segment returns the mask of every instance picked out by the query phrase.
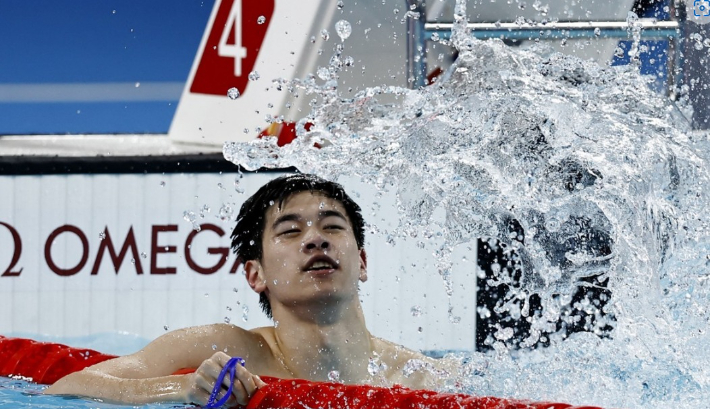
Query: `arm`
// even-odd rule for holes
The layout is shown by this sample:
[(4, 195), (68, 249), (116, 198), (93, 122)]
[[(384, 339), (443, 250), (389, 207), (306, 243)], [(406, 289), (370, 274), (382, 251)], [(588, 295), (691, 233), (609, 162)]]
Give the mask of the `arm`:
[[(77, 395), (103, 399), (107, 401), (136, 404), (142, 404), (152, 402), (179, 402), (205, 404), (219, 373), (230, 357), (223, 350), (235, 355), (240, 354), (247, 360), (252, 351), (253, 335), (237, 327), (224, 325), (213, 325), (175, 331), (160, 337), (137, 353), (103, 362), (79, 372), (64, 377), (46, 390), (47, 394)], [(240, 382), (235, 382), (234, 400), (244, 404), (257, 387), (263, 384), (259, 379), (241, 366), (237, 371), (237, 376)], [(176, 371), (184, 368), (197, 368), (197, 372), (187, 375), (170, 375)], [(220, 352), (215, 353), (212, 346), (218, 346)], [(222, 388), (228, 387), (228, 378)]]
[(440, 390), (445, 386), (447, 380), (460, 376), (460, 367), (454, 359), (435, 359), (383, 339), (375, 338), (380, 347), (382, 361), (388, 366), (388, 370), (382, 375), (387, 379), (387, 385), (398, 384), (413, 389)]
[[(45, 394), (71, 395), (83, 396), (100, 399), (111, 402), (135, 404), (144, 404), (154, 402), (186, 402), (183, 397), (186, 387), (183, 383), (185, 377), (180, 375), (165, 376), (142, 379), (127, 379), (108, 374), (102, 370), (113, 369), (107, 364), (108, 368), (100, 368), (92, 367), (69, 375), (61, 379), (44, 391)], [(125, 361), (123, 357), (115, 359)]]

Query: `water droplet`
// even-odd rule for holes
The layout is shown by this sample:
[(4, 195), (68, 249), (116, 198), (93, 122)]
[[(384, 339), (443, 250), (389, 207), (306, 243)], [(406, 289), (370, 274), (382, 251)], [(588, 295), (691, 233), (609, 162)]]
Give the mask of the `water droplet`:
[(494, 334), (495, 338), (499, 340), (504, 341), (508, 340), (513, 337), (514, 333), (513, 329), (511, 328), (499, 328), (499, 330)]
[(164, 330), (167, 331), (169, 330), (169, 327), (166, 325), (164, 325)]
[(381, 369), (379, 357), (374, 357), (369, 359), (368, 368), (367, 366), (368, 373), (372, 376), (374, 376), (379, 373)]
[(255, 81), (259, 79), (260, 77), (259, 73), (257, 71), (253, 71), (249, 73), (248, 78), (251, 81)]
[(329, 39), (329, 33), (326, 29), (322, 29), (320, 33), (321, 35), (321, 37), (324, 41), (328, 41)]
[(339, 0), (337, 3), (337, 8), (341, 10), (344, 8), (344, 2), (341, 0)]
[(197, 231), (200, 231), (201, 229), (199, 225), (196, 221), (196, 214), (192, 211), (184, 211), (183, 215), (183, 219), (193, 224), (193, 229)]
[(223, 221), (229, 221), (231, 218), (233, 214), (233, 210), (230, 205), (224, 204), (223, 204), (221, 208), (219, 210), (219, 218)]
[(415, 372), (419, 371), (425, 367), (425, 362), (421, 360), (417, 359), (411, 359), (407, 361), (402, 369), (402, 373), (405, 377), (409, 377)]
[(143, 259), (146, 259), (147, 257), (147, 253), (143, 252), (141, 252), (140, 255)]
[(234, 188), (236, 192), (241, 194), (245, 192), (245, 191), (240, 185), (240, 181), (241, 177), (237, 177), (234, 181)]
[(232, 321), (231, 320), (229, 317), (225, 316), (224, 319), (224, 323), (228, 324)]
[(161, 181), (160, 184), (161, 187), (165, 187), (166, 186), (166, 182), (165, 181)]
[(422, 312), (422, 308), (420, 306), (416, 305), (414, 306), (412, 306), (410, 311), (413, 317), (417, 317), (421, 316)]
[(238, 89), (234, 87), (233, 87), (229, 89), (227, 95), (231, 100), (235, 100), (240, 97), (240, 93)]
[(328, 80), (330, 77), (330, 70), (326, 67), (321, 67), (318, 67), (317, 72), (318, 77), (322, 80)]
[(212, 350), (215, 351), (217, 350), (217, 345), (215, 344), (212, 345)]
[(440, 40), (440, 37), (438, 33), (434, 32), (433, 34), (432, 32), (431, 39), (432, 41), (436, 42)]
[(351, 34), (352, 33), (352, 29), (351, 25), (348, 21), (344, 20), (339, 20), (335, 25), (336, 31), (338, 35), (341, 39), (341, 41), (343, 41), (348, 38)]
[(545, 225), (546, 229), (550, 232), (555, 232), (559, 230), (560, 226), (560, 221), (554, 217), (550, 217), (546, 222)]
[(247, 305), (243, 305), (242, 308), (242, 319), (245, 323), (246, 322), (248, 321), (248, 317), (249, 309)]
[(259, 25), (264, 24), (266, 20), (265, 16), (262, 15), (257, 18), (257, 22)]
[(328, 377), (329, 381), (334, 382), (340, 382), (340, 375), (339, 371), (335, 370), (333, 370), (328, 373)]
[(100, 240), (104, 240), (106, 237), (105, 231), (103, 231), (99, 233), (99, 236)]
[(139, 88), (141, 84), (139, 83), (141, 82), (136, 82), (134, 86), (136, 87), (134, 88)]

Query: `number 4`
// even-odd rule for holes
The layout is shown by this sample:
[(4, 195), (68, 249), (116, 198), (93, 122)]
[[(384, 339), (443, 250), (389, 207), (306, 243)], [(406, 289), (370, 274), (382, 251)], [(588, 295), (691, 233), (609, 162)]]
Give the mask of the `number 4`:
[[(228, 19), (222, 32), (218, 47), (218, 55), (224, 57), (234, 57), (234, 72), (236, 77), (240, 77), (242, 73), (242, 59), (246, 58), (246, 48), (242, 46), (242, 0), (234, 0), (230, 12)], [(231, 28), (234, 32), (234, 44), (227, 44)]]

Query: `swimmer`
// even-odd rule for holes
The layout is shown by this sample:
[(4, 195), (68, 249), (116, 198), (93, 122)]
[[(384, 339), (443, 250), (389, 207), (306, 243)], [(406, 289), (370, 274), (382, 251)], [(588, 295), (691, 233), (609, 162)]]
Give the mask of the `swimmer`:
[[(358, 283), (367, 281), (367, 256), (364, 247), (364, 222), (358, 205), (348, 196), (340, 185), (311, 175), (295, 174), (274, 179), (262, 187), (242, 205), (232, 237), (232, 248), (243, 265), (249, 286), (260, 295), (261, 308), (274, 322), (273, 326), (246, 330), (232, 324), (217, 324), (176, 330), (154, 340), (141, 351), (101, 363), (63, 378), (47, 389), (46, 394), (77, 395), (130, 404), (161, 402), (179, 402), (205, 405), (222, 369), (233, 356), (246, 359), (246, 366), (238, 365), (233, 391), (226, 405), (245, 404), (258, 388), (265, 385), (259, 376), (308, 379), (314, 381), (337, 380), (344, 383), (389, 386), (396, 384), (415, 389), (434, 389), (441, 382), (439, 375), (448, 370), (443, 362), (371, 335), (367, 328), (358, 294)], [(410, 360), (422, 369), (406, 377), (403, 369)], [(193, 374), (172, 375), (183, 368), (197, 368)], [(228, 376), (222, 387), (221, 397), (229, 387)]]

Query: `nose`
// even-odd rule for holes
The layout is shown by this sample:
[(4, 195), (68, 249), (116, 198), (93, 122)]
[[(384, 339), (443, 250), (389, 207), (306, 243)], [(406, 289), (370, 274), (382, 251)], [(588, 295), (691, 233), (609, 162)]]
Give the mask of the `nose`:
[(316, 250), (318, 249), (325, 250), (329, 249), (330, 245), (329, 241), (326, 238), (320, 231), (319, 229), (311, 229), (311, 231), (305, 239), (303, 243), (305, 249), (310, 250)]

